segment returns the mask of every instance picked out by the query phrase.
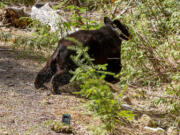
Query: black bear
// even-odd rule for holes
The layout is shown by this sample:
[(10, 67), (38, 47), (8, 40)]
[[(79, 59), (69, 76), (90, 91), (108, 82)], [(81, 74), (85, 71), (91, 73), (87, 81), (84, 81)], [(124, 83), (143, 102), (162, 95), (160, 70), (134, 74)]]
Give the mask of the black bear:
[[(73, 33), (67, 36), (68, 37), (74, 38), (79, 41), (84, 45), (82, 46), (88, 46), (89, 50), (88, 51), (89, 56), (94, 59), (94, 64), (103, 64), (107, 63), (108, 64), (107, 69), (107, 71), (111, 72), (116, 73), (116, 74), (120, 72), (122, 67), (121, 62), (121, 44), (122, 40), (127, 40), (131, 38), (131, 36), (129, 32), (127, 27), (118, 20), (111, 21), (108, 17), (104, 17), (104, 24), (106, 24), (97, 30), (81, 30)], [(57, 48), (48, 61), (44, 68), (40, 71), (36, 77), (34, 84), (36, 89), (40, 88), (45, 87), (44, 83), (51, 81), (52, 85), (52, 92), (60, 94), (59, 90), (58, 92), (58, 87), (63, 85), (68, 84), (72, 76), (73, 75), (69, 73), (69, 70), (74, 70), (78, 67), (73, 62), (70, 57), (73, 53), (73, 52), (68, 49), (67, 46), (73, 45), (77, 45), (74, 43), (64, 38), (63, 38), (59, 40), (58, 46)], [(112, 76), (108, 75), (109, 76), (106, 76), (105, 80), (109, 82), (114, 83), (120, 81)]]

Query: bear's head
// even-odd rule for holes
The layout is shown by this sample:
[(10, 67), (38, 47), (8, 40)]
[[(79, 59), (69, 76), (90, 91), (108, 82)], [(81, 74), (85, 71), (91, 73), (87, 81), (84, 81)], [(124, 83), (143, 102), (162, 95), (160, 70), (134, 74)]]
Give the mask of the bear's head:
[(108, 17), (104, 17), (104, 21), (105, 25), (107, 25), (111, 26), (112, 30), (116, 32), (120, 39), (127, 40), (131, 39), (132, 36), (131, 35), (129, 32), (128, 27), (123, 24), (118, 20), (117, 19), (113, 21), (111, 21)]

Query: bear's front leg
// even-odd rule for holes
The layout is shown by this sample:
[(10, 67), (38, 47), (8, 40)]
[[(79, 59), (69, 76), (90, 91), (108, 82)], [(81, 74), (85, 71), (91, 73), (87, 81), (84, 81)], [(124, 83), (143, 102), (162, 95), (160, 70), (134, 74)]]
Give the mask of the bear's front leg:
[[(110, 72), (117, 74), (120, 72), (122, 67), (121, 62), (119, 58), (115, 59), (110, 59), (108, 62), (107, 71)], [(119, 82), (119, 79), (114, 77), (115, 76), (109, 75), (107, 75), (105, 79), (107, 81), (111, 83), (115, 83)]]
[(43, 88), (47, 89), (47, 88), (44, 84), (44, 83), (49, 82), (54, 74), (54, 71), (52, 71), (51, 67), (47, 65), (37, 74), (37, 75), (35, 79), (34, 85), (36, 89)]

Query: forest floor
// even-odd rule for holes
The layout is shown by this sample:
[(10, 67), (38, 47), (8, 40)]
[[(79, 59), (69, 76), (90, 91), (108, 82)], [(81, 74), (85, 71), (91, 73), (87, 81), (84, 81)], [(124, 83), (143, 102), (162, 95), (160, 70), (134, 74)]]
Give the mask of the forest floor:
[(39, 90), (35, 89), (33, 84), (35, 76), (41, 67), (37, 60), (33, 59), (30, 55), (22, 58), (17, 58), (22, 52), (17, 51), (13, 51), (8, 47), (0, 44), (0, 51), (1, 49), (0, 56), (0, 134), (17, 135), (27, 134), (50, 135), (55, 135), (56, 133), (49, 128), (47, 128), (48, 125), (42, 124), (47, 121), (52, 120), (61, 121), (62, 113), (70, 113), (72, 116), (71, 124), (76, 130), (79, 135), (86, 135), (83, 124), (89, 122), (86, 119), (90, 116), (83, 113), (83, 109), (77, 107), (82, 103), (81, 99), (77, 98), (73, 96), (63, 94), (61, 95), (53, 95), (49, 94), (49, 91), (43, 90)]
[[(77, 97), (73, 95), (62, 93), (62, 95), (53, 95), (47, 90), (38, 90), (34, 88), (34, 81), (35, 77), (40, 69), (42, 68), (45, 63), (39, 63), (43, 58), (32, 53), (24, 54), (24, 52), (20, 50), (12, 49), (13, 45), (12, 44), (0, 42), (0, 135), (63, 135), (63, 133), (57, 133), (52, 130), (51, 127), (52, 124), (47, 124), (53, 121), (57, 121), (61, 122), (62, 114), (67, 114), (67, 113), (71, 115), (71, 126), (73, 127), (75, 135), (90, 135), (93, 127), (97, 127), (101, 124), (98, 118), (95, 118), (92, 114), (88, 113), (85, 107), (83, 107), (84, 99)], [(122, 133), (119, 135), (165, 135), (170, 127), (177, 121), (178, 117), (166, 113), (168, 108), (166, 104), (155, 105), (154, 102), (161, 97), (167, 97), (166, 96), (163, 86), (153, 88), (146, 86), (148, 87), (129, 87), (126, 93), (124, 102), (133, 108), (140, 110), (141, 115), (133, 121), (130, 121), (132, 125), (120, 126), (118, 130)], [(143, 128), (147, 126), (154, 127), (160, 127), (162, 130), (159, 132), (154, 132), (148, 131)], [(13, 28), (10, 31), (11, 35), (20, 33), (20, 35), (24, 33), (23, 31)], [(10, 28), (4, 28), (5, 31)], [(146, 114), (143, 117), (142, 114)]]

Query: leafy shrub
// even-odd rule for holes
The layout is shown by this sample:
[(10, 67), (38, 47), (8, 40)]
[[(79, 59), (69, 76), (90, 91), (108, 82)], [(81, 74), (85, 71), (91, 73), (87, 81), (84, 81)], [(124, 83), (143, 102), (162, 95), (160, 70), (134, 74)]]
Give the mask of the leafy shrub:
[(84, 7), (80, 7), (72, 5), (70, 5), (68, 6), (64, 9), (69, 9), (67, 10), (71, 11), (72, 14), (70, 19), (69, 20), (71, 21), (65, 22), (64, 23), (65, 25), (69, 27), (74, 27), (78, 28), (77, 27), (81, 29), (88, 29), (88, 30), (92, 29), (96, 29), (100, 27), (100, 25), (96, 22), (92, 20), (91, 21), (86, 13), (83, 17), (83, 14), (88, 12), (89, 10), (88, 8)]
[(180, 54), (179, 52), (180, 48), (179, 43), (179, 39), (180, 29), (179, 31), (180, 23), (180, 14), (179, 9), (180, 3), (179, 1), (159, 0), (149, 1), (151, 0), (140, 0), (136, 1), (132, 1), (128, 2), (124, 1), (121, 3), (126, 7), (131, 7), (126, 9), (126, 12), (119, 18), (128, 23), (130, 28), (133, 35), (133, 39), (127, 42), (122, 45), (122, 61), (123, 67), (122, 71), (119, 75), (121, 79), (121, 85), (124, 84), (140, 86), (167, 86), (165, 91), (169, 96), (160, 98), (157, 102), (159, 104), (163, 102), (167, 107), (169, 112), (178, 115), (179, 113), (179, 100), (180, 96), (179, 85), (178, 81), (180, 77), (179, 70), (179, 62)]
[[(122, 62), (124, 66), (122, 71), (120, 74), (122, 83), (129, 83), (138, 85), (142, 85), (153, 84), (151, 85), (159, 84), (162, 82), (168, 82), (172, 81), (172, 76), (177, 75), (178, 68), (176, 65), (176, 61), (180, 57), (180, 53), (176, 50), (179, 50), (178, 42), (178, 38), (180, 23), (178, 15), (179, 15), (178, 5), (180, 5), (180, 2), (176, 1), (160, 0), (151, 1), (147, 0), (140, 0), (135, 2), (129, 3), (131, 8), (128, 9), (127, 13), (119, 17), (130, 25), (128, 26), (131, 27), (131, 33), (133, 33), (133, 39), (130, 41), (125, 43), (122, 47)], [(125, 5), (129, 4), (128, 2), (124, 2), (124, 6)], [(170, 61), (167, 59), (171, 59), (172, 61)], [(172, 64), (172, 62), (175, 63), (175, 65)]]
[(88, 103), (89, 108), (102, 118), (101, 119), (105, 125), (105, 129), (111, 133), (113, 133), (114, 130), (116, 126), (123, 123), (122, 119), (126, 118), (126, 120), (130, 120), (134, 117), (133, 116), (132, 112), (123, 110), (121, 108), (121, 104), (120, 100), (123, 94), (123, 93), (119, 94), (118, 97), (115, 97), (110, 88), (108, 84), (104, 79), (107, 74), (112, 74), (113, 76), (113, 73), (107, 72), (105, 72), (106, 68), (107, 65), (95, 65), (91, 62), (94, 61), (89, 57), (88, 52), (87, 54), (88, 49), (87, 47), (83, 48), (82, 44), (76, 40), (71, 38), (67, 38), (70, 40), (76, 43), (78, 45), (76, 46), (72, 46), (68, 48), (77, 52), (76, 56), (72, 56), (72, 60), (75, 62), (78, 67), (75, 71), (71, 71), (73, 74), (73, 78), (72, 76), (71, 82), (76, 81), (78, 81), (80, 85), (81, 91), (75, 93), (90, 99)]
[[(32, 23), (29, 25), (29, 29), (30, 27), (34, 32), (30, 37), (26, 37), (20, 36), (16, 37), (14, 43), (14, 47), (17, 48), (21, 46), (25, 48), (26, 49), (39, 49), (39, 50), (43, 48), (55, 48), (56, 45), (59, 40), (58, 32), (50, 32), (50, 27), (47, 25), (43, 24), (36, 20), (32, 20), (31, 18)], [(21, 18), (24, 19), (30, 19), (28, 18)]]

